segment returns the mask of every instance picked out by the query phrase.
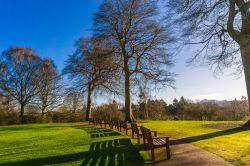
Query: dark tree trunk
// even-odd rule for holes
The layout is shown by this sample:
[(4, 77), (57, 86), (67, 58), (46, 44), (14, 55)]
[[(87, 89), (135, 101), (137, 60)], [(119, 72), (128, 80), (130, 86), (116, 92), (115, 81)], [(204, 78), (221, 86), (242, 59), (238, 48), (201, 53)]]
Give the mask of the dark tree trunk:
[(131, 101), (131, 88), (130, 90), (131, 86), (130, 77), (130, 73), (128, 68), (126, 68), (125, 71), (125, 121), (127, 121), (131, 122), (132, 120), (132, 116)]
[(90, 121), (89, 120), (91, 117), (91, 109), (92, 97), (91, 99), (92, 91), (91, 87), (89, 84), (88, 89), (87, 103), (86, 114), (86, 121)]
[(148, 121), (149, 117), (147, 105), (147, 103), (144, 103), (145, 105), (146, 118)]
[[(244, 70), (246, 85), (247, 92), (248, 98), (248, 104), (250, 107), (250, 43), (246, 44), (244, 45), (246, 46), (242, 46), (241, 49), (241, 53), (243, 66)], [(250, 119), (247, 123), (247, 125), (250, 125)]]
[(24, 120), (24, 118), (23, 120), (24, 112), (25, 104), (21, 104), (20, 116), (20, 120), (22, 124)]
[(41, 116), (42, 118), (45, 114), (45, 109), (43, 108), (40, 110), (42, 111)]
[(77, 109), (74, 105), (73, 112), (74, 113), (75, 113)]

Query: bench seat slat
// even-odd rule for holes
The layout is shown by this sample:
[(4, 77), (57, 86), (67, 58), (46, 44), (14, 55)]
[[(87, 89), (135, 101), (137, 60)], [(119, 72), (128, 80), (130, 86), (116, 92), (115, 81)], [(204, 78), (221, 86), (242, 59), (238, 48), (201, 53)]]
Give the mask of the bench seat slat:
[(166, 139), (153, 139), (153, 144), (156, 145), (166, 145)]

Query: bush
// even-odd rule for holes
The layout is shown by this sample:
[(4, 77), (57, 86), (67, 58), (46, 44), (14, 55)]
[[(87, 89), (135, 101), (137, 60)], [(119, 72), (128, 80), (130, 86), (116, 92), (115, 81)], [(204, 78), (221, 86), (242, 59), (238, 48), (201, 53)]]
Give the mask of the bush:
[(0, 110), (0, 125), (8, 125), (17, 124), (40, 123), (53, 123), (51, 122), (58, 123), (78, 122), (79, 122), (84, 120), (83, 116), (83, 112), (77, 111), (79, 112), (72, 113), (68, 111), (66, 112), (56, 112), (58, 111), (48, 113), (43, 116), (41, 116), (39, 112), (29, 111), (23, 116), (22, 121), (20, 120), (20, 116), (19, 112), (15, 111), (8, 111), (1, 109)]
[(112, 119), (110, 118), (115, 119), (113, 118), (117, 119), (124, 120), (125, 115), (124, 114), (122, 107), (117, 103), (113, 101), (113, 103), (105, 104), (102, 105), (97, 107), (92, 110), (92, 117), (95, 118), (101, 118)]
[(34, 123), (40, 123), (42, 121), (42, 117), (38, 114), (37, 115), (31, 114), (25, 114), (24, 116), (23, 114), (22, 122), (23, 124)]
[(79, 111), (79, 112), (72, 113), (70, 112), (55, 112), (51, 113), (51, 116), (50, 114), (52, 121), (52, 122), (57, 123), (61, 123), (66, 122), (64, 123), (73, 122), (79, 122), (84, 120), (83, 117), (83, 113)]
[(16, 124), (20, 124), (20, 122), (19, 113), (14, 111), (8, 111), (1, 109), (0, 110), (0, 125), (5, 125)]

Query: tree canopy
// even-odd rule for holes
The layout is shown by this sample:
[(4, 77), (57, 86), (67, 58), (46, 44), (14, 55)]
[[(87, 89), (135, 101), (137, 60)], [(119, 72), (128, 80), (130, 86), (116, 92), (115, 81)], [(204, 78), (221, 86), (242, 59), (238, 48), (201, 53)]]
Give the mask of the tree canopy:
[(173, 76), (168, 67), (172, 64), (170, 52), (167, 52), (167, 46), (174, 40), (160, 21), (159, 18), (159, 11), (157, 1), (151, 0), (105, 0), (98, 11), (95, 15), (93, 27), (94, 36), (103, 37), (114, 50), (113, 56), (114, 62), (122, 73), (122, 78), (124, 79), (126, 120), (131, 121), (131, 91), (133, 87), (133, 83), (140, 81), (142, 77), (146, 79), (153, 85), (159, 84), (164, 85), (171, 85), (174, 81)]

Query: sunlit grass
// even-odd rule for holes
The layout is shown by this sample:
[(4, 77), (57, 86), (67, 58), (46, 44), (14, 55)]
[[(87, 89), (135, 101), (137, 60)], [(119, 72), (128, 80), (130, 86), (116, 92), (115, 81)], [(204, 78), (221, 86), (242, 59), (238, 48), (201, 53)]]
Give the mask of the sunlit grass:
[[(13, 165), (72, 165), (142, 165), (146, 162), (142, 159), (148, 159), (146, 151), (139, 151), (135, 145), (131, 143), (130, 138), (113, 131), (106, 129), (96, 129), (80, 124), (76, 123), (74, 124), (34, 124), (26, 125), (4, 126), (0, 126), (0, 165), (12, 166)], [(250, 130), (241, 128), (235, 129), (222, 129), (207, 127), (208, 124), (227, 123), (244, 123), (242, 122), (219, 122), (197, 121), (149, 121), (140, 124), (158, 131), (162, 134), (171, 136), (193, 144), (220, 156), (236, 165), (250, 165)]]
[(128, 137), (106, 129), (99, 129), (89, 128), (89, 126), (78, 124), (31, 124), (29, 125), (3, 126), (0, 127), (0, 165), (12, 166), (13, 165), (37, 165), (35, 166), (44, 165), (143, 165), (143, 159), (138, 149), (133, 145)]
[(169, 135), (176, 138), (182, 139), (187, 142), (191, 143), (220, 156), (236, 165), (250, 165), (250, 129), (244, 129), (240, 128), (234, 129), (222, 129), (207, 127), (206, 124), (227, 123), (245, 123), (243, 122), (223, 122), (193, 121), (150, 121), (141, 124), (148, 127), (154, 130), (158, 130), (160, 134)]

